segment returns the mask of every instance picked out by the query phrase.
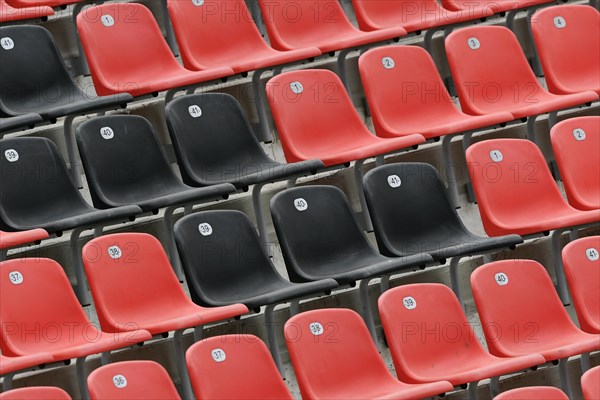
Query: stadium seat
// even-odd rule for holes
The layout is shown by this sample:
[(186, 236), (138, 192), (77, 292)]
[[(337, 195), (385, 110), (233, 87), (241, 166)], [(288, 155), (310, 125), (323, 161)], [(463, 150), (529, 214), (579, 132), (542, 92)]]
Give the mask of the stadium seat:
[(566, 277), (570, 287), (580, 327), (583, 331), (590, 333), (600, 334), (600, 303), (598, 300), (600, 297), (600, 263), (599, 259), (600, 249), (600, 236), (592, 236), (576, 240), (566, 245), (562, 252), (562, 258), (565, 270)]
[(48, 233), (44, 230), (39, 228), (25, 231), (7, 232), (0, 230), (0, 250), (4, 250), (26, 244), (42, 240), (48, 238)]
[(534, 354), (509, 358), (499, 358), (488, 353), (479, 342), (462, 308), (462, 304), (449, 288), (441, 284), (410, 284), (391, 289), (381, 296), (378, 303), (383, 327), (398, 377), (402, 382), (417, 383), (425, 383), (443, 380), (448, 381), (454, 386), (469, 385), (469, 398), (473, 400), (476, 396), (478, 382), (484, 379), (495, 378), (546, 363), (544, 357)]
[(42, 122), (43, 118), (38, 114), (32, 113), (11, 117), (3, 118), (5, 117), (0, 117), (0, 138), (4, 137), (4, 134), (14, 130), (23, 129), (30, 129), (34, 127), (36, 123)]
[(548, 234), (551, 230), (552, 255), (558, 286), (558, 291), (564, 305), (570, 302), (561, 259), (562, 233), (568, 230), (576, 230), (583, 225), (596, 224), (600, 221), (600, 210), (584, 211), (576, 210), (568, 204), (554, 181), (541, 151), (535, 144), (527, 140), (515, 139), (496, 139), (483, 141), (470, 146), (467, 150), (466, 157), (477, 200), (480, 213), (485, 231), (489, 236), (497, 236), (509, 234), (530, 235)]
[(145, 400), (150, 399), (173, 400), (179, 400), (180, 397), (166, 370), (158, 363), (151, 361), (124, 361), (103, 366), (93, 371), (87, 379), (91, 400)]
[(63, 390), (57, 387), (25, 387), (27, 388), (14, 389), (6, 392), (0, 393), (0, 400), (29, 400), (33, 399), (38, 400), (71, 400), (71, 397)]
[(77, 25), (96, 90), (101, 95), (128, 93), (134, 96), (153, 94), (167, 90), (167, 103), (177, 90), (197, 88), (203, 82), (223, 78), (233, 74), (232, 68), (222, 67), (199, 71), (189, 71), (182, 67), (172, 53), (164, 39), (156, 21), (149, 9), (143, 5), (134, 3), (111, 3), (88, 8), (77, 16)]
[(584, 400), (594, 400), (600, 398), (600, 365), (584, 373), (581, 379), (581, 382)]
[[(452, 204), (456, 207), (459, 203), (454, 161), (450, 149), (450, 142), (455, 134), (464, 134), (464, 146), (468, 144), (474, 131), (514, 120), (509, 112), (501, 112), (478, 116), (468, 115), (459, 110), (446, 89), (432, 58), (425, 50), (417, 46), (388, 46), (370, 50), (359, 57), (359, 71), (377, 136), (388, 138), (411, 135), (416, 132), (428, 139), (443, 137), (442, 150)], [(377, 0), (377, 1), (361, 1), (361, 3), (380, 3), (393, 4), (394, 2)]]
[(176, 209), (228, 197), (236, 188), (230, 184), (217, 184), (204, 188), (193, 188), (185, 184), (177, 177), (162, 150), (162, 146), (157, 137), (150, 122), (141, 116), (127, 115), (96, 117), (79, 125), (77, 129), (77, 142), (94, 206), (100, 209), (107, 209), (128, 205), (137, 205), (146, 213), (158, 213), (159, 209), (165, 208), (163, 220), (169, 257), (179, 279), (183, 281), (183, 275), (173, 235), (173, 215)]
[(82, 188), (79, 163), (77, 159), (74, 133), (72, 127), (74, 118), (79, 115), (101, 112), (126, 106), (133, 98), (125, 93), (117, 95), (97, 97), (79, 88), (72, 79), (55, 42), (49, 31), (39, 26), (21, 25), (15, 26), (0, 27), (0, 36), (2, 40), (2, 48), (0, 52), (2, 63), (0, 75), (1, 90), (0, 112), (7, 116), (14, 116), (31, 113), (38, 113), (45, 121), (56, 122), (57, 118), (66, 117), (63, 125), (72, 175), (77, 186)]
[(423, 384), (407, 384), (397, 380), (389, 371), (379, 354), (366, 326), (357, 313), (348, 309), (324, 309), (304, 312), (291, 318), (285, 325), (285, 337), (303, 400), (326, 399), (330, 400), (373, 399), (419, 399), (436, 396), (453, 389), (453, 385), (445, 381)]
[(572, 321), (553, 288), (552, 280), (542, 265), (533, 260), (504, 260), (490, 263), (480, 267), (471, 274), (471, 283), (475, 302), (486, 339), (489, 351), (499, 357), (512, 357), (533, 354), (541, 354), (548, 362), (558, 360), (562, 389), (571, 399), (567, 369), (568, 357), (600, 350), (600, 335), (592, 335), (579, 330)]
[(560, 400), (570, 400), (564, 392), (557, 388), (551, 387), (537, 386), (539, 387), (526, 387), (509, 390), (495, 397), (494, 400), (522, 400), (527, 399)]
[(203, 340), (190, 347), (186, 354), (187, 363), (195, 394), (198, 399), (275, 400), (292, 400), (293, 398), (278, 372), (277, 368), (265, 344), (257, 336), (236, 334), (232, 335), (218, 336)]
[(551, 138), (552, 146), (566, 193), (570, 204), (577, 209), (586, 210), (595, 210), (600, 209), (600, 151), (600, 117), (595, 116), (573, 118), (562, 121), (554, 126), (551, 131)]
[(0, 263), (0, 282), (2, 289), (0, 293), (0, 334), (2, 338), (0, 345), (3, 355), (19, 356), (43, 352), (48, 353), (57, 361), (68, 361), (77, 358), (77, 378), (82, 398), (87, 398), (85, 358), (90, 355), (108, 352), (137, 344), (152, 337), (146, 330), (131, 330), (127, 335), (108, 333), (96, 329), (78, 303), (68, 278), (60, 265), (53, 260), (42, 258), (28, 258), (11, 260)]
[(600, 97), (600, 12), (593, 7), (586, 5), (562, 5), (542, 9), (536, 12), (531, 19), (531, 27), (536, 46), (544, 72), (545, 80), (550, 92), (557, 94), (568, 94), (586, 91), (595, 91)]
[[(123, 233), (102, 236), (87, 243), (83, 249), (83, 258), (101, 328), (107, 332), (121, 332), (129, 330), (132, 326), (146, 330), (154, 336), (175, 331), (173, 343), (176, 360), (186, 397), (191, 396), (182, 341), (183, 332), (187, 329), (194, 328), (200, 333), (203, 325), (241, 315), (248, 312), (246, 306), (238, 304), (222, 307), (203, 308), (194, 304), (186, 295), (172, 269), (160, 242), (152, 236), (144, 233)], [(160, 296), (149, 296), (148, 293), (160, 293)]]
[(540, 84), (531, 68), (515, 35), (507, 28), (499, 26), (483, 26), (481, 27), (469, 27), (455, 31), (448, 36), (445, 41), (448, 60), (463, 111), (472, 115), (481, 115), (499, 112), (510, 112), (516, 120), (527, 118), (528, 138), (535, 141), (535, 118), (541, 114), (550, 113), (549, 120), (550, 127), (554, 124), (556, 113), (560, 110), (592, 102), (598, 99), (598, 94), (590, 91), (567, 95), (557, 95), (550, 93)]
[(339, 77), (329, 70), (304, 70), (284, 73), (269, 80), (267, 84), (267, 93), (285, 156), (288, 162), (296, 162), (311, 159), (319, 159), (328, 167), (348, 164), (354, 160), (355, 182), (362, 208), (365, 227), (369, 230), (370, 224), (362, 190), (362, 176), (361, 167), (367, 158), (381, 156), (415, 146), (426, 141), (423, 136), (416, 134), (390, 139), (384, 139), (373, 135), (367, 128), (355, 108)]
[(478, 236), (468, 230), (450, 202), (439, 174), (432, 165), (421, 163), (396, 163), (379, 167), (366, 173), (363, 182), (364, 189), (380, 253), (389, 257), (404, 257), (419, 253), (427, 253), (443, 264), (450, 258), (450, 275), (453, 289), (461, 304), (464, 304), (459, 283), (458, 265), (461, 258), (474, 255), (485, 254), (505, 248), (512, 248), (524, 241), (519, 235), (509, 235), (490, 238)]
[(45, 353), (41, 353), (37, 354), (32, 354), (16, 357), (8, 357), (0, 353), (0, 375), (2, 378), (2, 387), (4, 391), (11, 389), (13, 376), (18, 372), (36, 368), (44, 365), (53, 361), (52, 355)]
[(251, 310), (259, 311), (262, 306), (266, 306), (264, 315), (271, 352), (280, 372), (283, 372), (279, 347), (275, 336), (274, 309), (277, 304), (294, 301), (306, 297), (315, 297), (338, 286), (333, 279), (325, 279), (308, 283), (290, 283), (281, 276), (263, 249), (259, 238), (246, 215), (238, 211), (225, 210), (223, 211), (205, 211), (189, 215), (179, 220), (175, 226), (175, 236), (192, 299), (197, 304), (208, 307), (229, 305), (235, 303), (243, 303)]
[(433, 262), (433, 258), (427, 254), (413, 254), (398, 258), (390, 258), (380, 255), (371, 245), (355, 218), (349, 201), (341, 190), (332, 186), (310, 186), (288, 189), (277, 194), (272, 199), (270, 205), (273, 222), (290, 279), (294, 282), (308, 282), (326, 278), (333, 278), (341, 285), (353, 285), (360, 280), (361, 303), (364, 319), (374, 340), (376, 336), (370, 303), (368, 287), (371, 280), (379, 277), (383, 278), (382, 290), (386, 289), (387, 281), (392, 274), (419, 269)]
[(54, 15), (54, 11), (51, 7), (45, 6), (32, 6), (16, 8), (4, 0), (0, 0), (0, 23), (19, 21), (34, 19), (40, 19), (43, 21), (47, 20), (48, 16)]
[(142, 211), (138, 206), (127, 206), (104, 210), (95, 209), (86, 202), (69, 177), (66, 166), (55, 144), (44, 138), (21, 137), (0, 140), (0, 165), (2, 169), (1, 179), (2, 191), (0, 197), (0, 229), (12, 231), (22, 231), (39, 228), (45, 229), (49, 234), (60, 236), (64, 231), (71, 230), (70, 240), (71, 262), (77, 278), (76, 292), (81, 304), (88, 304), (87, 284), (84, 274), (79, 243), (80, 235), (84, 230), (131, 220)]
[(220, 93), (205, 93), (180, 97), (167, 104), (165, 112), (170, 135), (178, 161), (179, 169), (184, 182), (191, 186), (207, 186), (222, 183), (231, 183), (238, 189), (246, 191), (250, 185), (254, 185), (252, 195), (254, 211), (260, 236), (266, 249), (270, 246), (266, 222), (262, 209), (261, 190), (266, 184), (315, 173), (324, 166), (320, 160), (309, 160), (288, 164), (282, 164), (272, 160), (265, 152), (256, 139), (244, 112), (236, 99), (228, 94)]

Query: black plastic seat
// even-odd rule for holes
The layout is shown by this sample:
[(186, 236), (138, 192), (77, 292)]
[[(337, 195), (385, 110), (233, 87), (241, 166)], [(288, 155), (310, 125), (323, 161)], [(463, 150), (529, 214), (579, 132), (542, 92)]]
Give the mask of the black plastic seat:
[(240, 211), (203, 211), (186, 216), (175, 224), (175, 237), (193, 302), (203, 306), (223, 306), (242, 302), (250, 309), (258, 310), (262, 306), (267, 306), (265, 313), (265, 325), (270, 329), (269, 334), (270, 348), (281, 372), (281, 362), (278, 352), (278, 346), (274, 341), (273, 311), (276, 304), (290, 301), (328, 291), (339, 286), (334, 279), (323, 279), (308, 283), (292, 283), (283, 278), (277, 271), (262, 247), (258, 236), (247, 216)]
[(44, 119), (38, 114), (33, 113), (25, 114), (13, 117), (3, 118), (5, 117), (0, 117), (0, 134), (2, 134), (19, 129), (33, 128), (35, 124), (40, 122)]
[(64, 231), (72, 229), (71, 241), (72, 258), (78, 281), (76, 291), (81, 302), (87, 301), (87, 291), (81, 261), (81, 248), (78, 243), (79, 235), (83, 230), (134, 219), (135, 215), (141, 213), (141, 209), (136, 205), (113, 208), (106, 210), (99, 210), (89, 205), (81, 195), (68, 174), (67, 168), (55, 144), (46, 138), (19, 137), (0, 140), (1, 189), (0, 194), (0, 229), (10, 231), (19, 231), (37, 228), (45, 229), (48, 233), (60, 235)]
[(461, 257), (490, 253), (500, 249), (513, 247), (524, 242), (520, 235), (509, 235), (490, 238), (475, 235), (466, 228), (452, 204), (437, 170), (431, 165), (423, 163), (398, 163), (378, 167), (368, 172), (363, 179), (364, 190), (378, 245), (381, 253), (391, 257), (404, 257), (417, 253), (428, 253), (445, 264), (445, 258), (451, 258), (451, 274), (453, 289), (462, 302), (455, 272)]

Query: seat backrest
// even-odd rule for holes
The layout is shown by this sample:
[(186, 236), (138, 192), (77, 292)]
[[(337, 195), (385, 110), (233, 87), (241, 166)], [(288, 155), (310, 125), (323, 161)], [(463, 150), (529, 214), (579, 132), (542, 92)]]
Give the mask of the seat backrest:
[(465, 315), (460, 303), (450, 288), (440, 284), (412, 284), (401, 286), (385, 292), (378, 300), (379, 310), (383, 326), (398, 377), (402, 381), (415, 382), (430, 370), (433, 363), (440, 368), (445, 364), (462, 363), (485, 353)]
[(582, 210), (597, 209), (600, 205), (600, 151), (600, 116), (587, 116), (568, 119), (560, 122), (551, 128), (551, 141), (557, 163), (559, 167), (567, 196), (571, 205)]
[(577, 330), (559, 299), (551, 279), (544, 267), (534, 260), (503, 260), (490, 263), (477, 268), (471, 275), (471, 284), (474, 298), (490, 352), (498, 356), (514, 356), (528, 354), (527, 348), (530, 343), (541, 343), (550, 338), (555, 338), (557, 334), (568, 334)]
[(514, 221), (516, 215), (526, 216), (531, 213), (538, 214), (544, 209), (558, 211), (568, 206), (553, 178), (548, 168), (544, 157), (539, 148), (531, 141), (519, 139), (495, 139), (478, 142), (467, 149), (466, 156), (470, 174), (484, 227), (489, 236), (496, 236), (505, 234), (506, 221)]
[(0, 394), (0, 400), (23, 400), (27, 399), (46, 400), (71, 400), (71, 397), (63, 390), (57, 387), (27, 387), (6, 391)]
[[(252, 53), (258, 48), (267, 46), (253, 20), (252, 15), (244, 0), (227, 0), (226, 2), (215, 0), (196, 1), (168, 0), (168, 10), (184, 65), (187, 69), (206, 69), (212, 67), (231, 66), (225, 63), (233, 59), (232, 54), (241, 54)], [(196, 40), (199, 38), (210, 38), (210, 40)]]
[(448, 198), (446, 189), (437, 170), (432, 165), (421, 163), (395, 163), (375, 168), (364, 175), (363, 184), (365, 195), (380, 251), (386, 255), (408, 255), (422, 252), (425, 248), (430, 249), (437, 247), (426, 241), (436, 236), (434, 232), (446, 231), (448, 237), (454, 232), (461, 233), (466, 229)]
[(359, 387), (363, 386), (375, 387), (386, 381), (397, 381), (391, 374), (382, 360), (363, 320), (357, 313), (349, 309), (322, 309), (301, 313), (289, 319), (285, 325), (285, 337), (291, 360), (296, 374), (302, 397), (307, 399), (326, 398), (336, 398), (336, 392), (349, 385)]
[[(418, 132), (419, 123), (435, 116), (460, 116), (460, 113), (445, 87), (433, 60), (427, 51), (417, 46), (387, 46), (372, 49), (362, 55), (359, 59), (359, 69), (363, 85), (376, 132), (380, 136), (397, 136), (386, 132), (392, 131), (396, 133), (408, 135)], [(394, 3), (385, 0), (381, 3)]]
[(181, 399), (166, 370), (158, 363), (151, 361), (124, 361), (103, 366), (90, 373), (87, 380), (91, 400), (112, 400), (129, 399), (133, 400), (158, 399)]
[(446, 38), (445, 45), (449, 64), (463, 111), (469, 114), (484, 114), (491, 111), (495, 111), (498, 103), (504, 103), (514, 108), (516, 104), (534, 104), (539, 101), (534, 97), (543, 90), (530, 66), (516, 37), (508, 28), (499, 26), (477, 26), (456, 30)]
[(581, 383), (584, 400), (592, 400), (600, 398), (600, 366), (591, 369), (584, 373), (581, 379)]
[(94, 203), (97, 208), (106, 208), (135, 203), (140, 200), (144, 200), (156, 193), (162, 195), (165, 187), (181, 184), (180, 183), (162, 151), (160, 143), (149, 121), (140, 116), (128, 115), (114, 115), (94, 118), (85, 122), (78, 126), (76, 135), (82, 161)]
[(268, 349), (261, 339), (252, 335), (225, 335), (210, 338), (200, 341), (189, 348), (186, 353), (187, 364), (193, 389), (198, 399), (247, 399), (284, 400), (293, 398), (280, 375)]
[(341, 264), (354, 261), (362, 255), (376, 255), (375, 251), (371, 246), (355, 218), (351, 205), (343, 192), (338, 188), (331, 186), (311, 186), (288, 189), (278, 193), (271, 199), (270, 206), (274, 226), (281, 248), (290, 279), (295, 282), (309, 281), (308, 276), (320, 275), (319, 270), (327, 270), (327, 264)]
[[(586, 5), (561, 5), (538, 10), (531, 19), (531, 28), (549, 90), (554, 93), (561, 94), (578, 92), (584, 90), (600, 90), (600, 78), (597, 73), (600, 69), (600, 12), (593, 7)], [(583, 80), (591, 85), (586, 88), (576, 84), (579, 80)]]
[(235, 180), (245, 174), (256, 172), (258, 164), (271, 162), (256, 139), (248, 120), (238, 101), (230, 95), (221, 93), (206, 93), (179, 97), (168, 103), (165, 112), (170, 135), (184, 182), (190, 185), (207, 185)]
[(52, 36), (48, 30), (39, 26), (29, 25), (12, 26), (0, 27), (1, 46), (0, 51), (2, 63), (0, 70), (0, 111), (7, 115), (15, 115), (33, 112), (39, 112), (59, 104), (72, 102), (74, 97), (82, 96), (81, 91), (73, 82)]
[[(303, 70), (283, 73), (270, 79), (267, 84), (267, 92), (273, 115), (286, 157), (288, 162), (293, 162), (311, 159), (316, 149), (322, 149), (330, 152), (342, 145), (367, 135), (372, 135), (363, 123), (341, 81), (335, 73), (327, 70)], [(303, 1), (295, 4), (307, 4), (312, 3)]]
[(541, 386), (537, 387), (524, 387), (510, 390), (497, 395), (493, 400), (514, 400), (533, 399), (556, 400), (569, 400), (568, 396), (558, 388), (547, 386)]
[(579, 324), (582, 330), (591, 333), (600, 333), (600, 303), (598, 300), (600, 297), (600, 236), (591, 236), (574, 241), (566, 245), (562, 252), (562, 257), (565, 273), (578, 317)]
[(3, 353), (9, 356), (14, 356), (47, 351), (47, 346), (57, 342), (70, 340), (76, 342), (96, 338), (97, 332), (86, 316), (73, 291), (70, 282), (61, 266), (53, 260), (42, 258), (11, 259), (0, 263), (0, 331), (0, 347)]
[(103, 95), (128, 92), (135, 93), (138, 87), (137, 78), (142, 72), (146, 76), (164, 76), (166, 71), (177, 69), (182, 69), (169, 48), (154, 17), (148, 8), (141, 4), (135, 3), (110, 3), (84, 9), (77, 17), (77, 26), (97, 93)]
[(222, 299), (235, 293), (247, 293), (254, 288), (260, 288), (268, 282), (283, 280), (265, 253), (255, 229), (246, 215), (238, 211), (226, 210), (228, 211), (207, 211), (191, 214), (179, 220), (175, 225), (175, 238), (192, 298), (198, 304), (209, 306), (230, 304)]
[(90, 207), (85, 201), (73, 183), (71, 179), (66, 166), (55, 144), (46, 138), (21, 137), (0, 140), (0, 164), (2, 172), (1, 176), (0, 209), (0, 227), (9, 230), (20, 230), (38, 227), (37, 216), (51, 216), (55, 218), (64, 214), (65, 210), (78, 209)]
[[(109, 332), (117, 332), (133, 329), (126, 324), (136, 325), (136, 318), (163, 312), (169, 312), (178, 305), (186, 305), (190, 303), (175, 274), (160, 242), (153, 236), (143, 233), (120, 233), (98, 237), (87, 243), (83, 249), (83, 260), (99, 320), (103, 330)], [(160, 296), (153, 295), (160, 292)]]

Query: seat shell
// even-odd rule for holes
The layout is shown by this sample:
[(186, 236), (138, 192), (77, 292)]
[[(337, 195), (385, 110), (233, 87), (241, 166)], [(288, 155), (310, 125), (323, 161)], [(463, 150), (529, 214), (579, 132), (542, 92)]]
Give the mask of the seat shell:
[(33, 128), (36, 123), (43, 121), (42, 117), (38, 114), (30, 113), (6, 118), (0, 116), (0, 133), (3, 134), (7, 132), (21, 128), (22, 129)]
[(514, 400), (533, 399), (556, 400), (569, 400), (568, 396), (558, 388), (552, 387), (546, 387), (541, 386), (537, 387), (524, 387), (510, 390), (500, 394), (493, 399), (496, 400)]
[(45, 19), (49, 16), (54, 15), (54, 11), (51, 7), (45, 6), (39, 6), (16, 8), (4, 0), (0, 0), (0, 23), (19, 21), (38, 18)]
[(8, 357), (0, 353), (0, 376), (2, 376), (42, 365), (53, 361), (53, 357), (47, 353), (41, 353), (37, 354), (32, 354), (16, 357)]
[(71, 397), (63, 390), (57, 387), (27, 387), (25, 388), (15, 389), (0, 393), (0, 400), (27, 400), (31, 399), (42, 400), (71, 400)]
[(444, 8), (451, 10), (469, 12), (480, 12), (480, 8), (486, 11), (490, 10), (493, 14), (497, 14), (509, 11), (529, 8), (548, 3), (552, 1), (544, 0), (506, 1), (486, 0), (441, 0), (441, 3)]
[(596, 367), (591, 369), (584, 373), (581, 379), (581, 382), (584, 400), (592, 400), (600, 398), (600, 367)]
[(8, 3), (17, 8), (38, 7), (63, 7), (72, 4), (77, 3), (83, 0), (8, 0)]
[(48, 233), (44, 230), (39, 228), (26, 231), (7, 232), (0, 230), (0, 249), (3, 250), (38, 241), (48, 238)]

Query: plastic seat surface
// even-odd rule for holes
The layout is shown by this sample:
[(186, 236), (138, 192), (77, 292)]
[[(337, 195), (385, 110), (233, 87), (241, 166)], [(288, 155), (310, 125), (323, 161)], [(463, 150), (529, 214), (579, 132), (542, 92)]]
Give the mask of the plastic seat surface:
[[(282, 164), (272, 160), (262, 148), (253, 132), (248, 120), (239, 103), (235, 98), (227, 94), (217, 93), (207, 93), (179, 97), (166, 106), (166, 115), (168, 128), (178, 161), (179, 168), (184, 182), (191, 186), (206, 186), (226, 182), (234, 184), (237, 188), (243, 188), (253, 184), (278, 181), (291, 176), (313, 173), (324, 166), (320, 160), (308, 160), (291, 164)], [(192, 115), (189, 109), (200, 110), (201, 116)]]
[[(224, 66), (232, 68), (235, 73), (244, 72), (299, 61), (321, 55), (321, 51), (313, 46), (286, 51), (279, 51), (272, 48), (266, 43), (254, 22), (251, 14), (243, 0), (229, 0), (225, 3), (213, 0), (196, 3), (190, 1), (168, 0), (168, 8), (182, 58), (185, 67), (192, 70), (200, 70)], [(210, 40), (195, 40), (200, 37), (210, 37)]]
[(426, 138), (417, 134), (391, 139), (383, 139), (373, 135), (363, 123), (341, 81), (337, 75), (327, 70), (305, 70), (284, 73), (270, 79), (267, 85), (267, 93), (278, 132), (287, 161), (294, 162), (310, 159), (320, 159), (327, 167), (401, 150), (424, 142)]
[(390, 256), (405, 256), (421, 252), (430, 254), (437, 259), (473, 254), (478, 254), (494, 250), (514, 246), (524, 241), (519, 235), (508, 235), (494, 238), (477, 236), (469, 231), (450, 202), (445, 187), (437, 170), (432, 165), (421, 163), (396, 163), (376, 168), (366, 173), (363, 179), (364, 190), (378, 245), (381, 253)]
[[(514, 120), (508, 111), (479, 116), (468, 115), (459, 110), (446, 89), (433, 60), (427, 51), (417, 46), (387, 46), (369, 50), (359, 58), (359, 70), (377, 136), (390, 138), (418, 133), (428, 139), (487, 127)], [(394, 3), (386, 0), (381, 3)]]
[(356, 29), (345, 14), (339, 2), (332, 0), (317, 0), (296, 2), (292, 0), (280, 0), (276, 1), (258, 0), (271, 44), (274, 48), (281, 50), (289, 50), (316, 46), (324, 53), (371, 44), (400, 37), (406, 35), (406, 30), (399, 26), (390, 27), (371, 32), (366, 32)]
[(503, 0), (441, 0), (442, 6), (450, 10), (453, 10), (467, 12), (477, 12), (481, 9), (488, 10), (495, 14), (496, 14), (508, 11), (522, 9), (550, 3), (552, 2), (548, 0), (524, 0), (526, 1)]
[(38, 400), (71, 400), (71, 397), (63, 390), (57, 387), (27, 387), (23, 388), (15, 389), (0, 393), (0, 400), (29, 400), (33, 399)]
[(591, 90), (596, 92), (600, 96), (600, 35), (600, 12), (591, 6), (583, 5), (561, 5), (542, 9), (535, 13), (531, 20), (531, 26), (535, 43), (543, 69), (546, 83), (550, 91), (557, 94), (568, 94)]
[(6, 249), (42, 240), (48, 238), (48, 234), (45, 230), (37, 228), (39, 229), (34, 229), (25, 231), (9, 232), (4, 231), (0, 230), (0, 249)]
[(25, 20), (30, 19), (45, 18), (54, 14), (54, 10), (50, 7), (46, 6), (32, 6), (15, 8), (4, 0), (0, 0), (0, 23)]
[(600, 117), (594, 116), (573, 118), (562, 121), (553, 127), (550, 136), (553, 150), (558, 165), (565, 190), (570, 204), (580, 210), (595, 210), (600, 209), (600, 151)]
[(196, 84), (233, 75), (233, 71), (227, 67), (212, 68), (204, 71), (189, 71), (182, 67), (172, 53), (163, 37), (158, 25), (149, 9), (140, 4), (130, 3), (115, 3), (100, 5), (86, 9), (77, 16), (77, 27), (84, 48), (96, 91), (102, 95), (121, 93), (128, 93), (134, 96), (143, 95)]
[(78, 3), (84, 0), (8, 0), (8, 3), (17, 8), (36, 7), (62, 7), (71, 4)]
[(206, 188), (193, 188), (182, 183), (172, 170), (151, 124), (144, 117), (129, 115), (98, 117), (83, 123), (77, 127), (77, 143), (95, 207), (103, 209), (132, 204), (137, 205), (144, 211), (156, 210), (163, 207), (209, 200), (228, 195), (236, 190), (231, 184), (214, 185)]
[(124, 361), (103, 366), (90, 373), (87, 380), (91, 400), (119, 400), (123, 399), (134, 400), (161, 399), (179, 400), (180, 397), (167, 371), (158, 363), (151, 361)]
[(582, 375), (581, 382), (584, 400), (592, 400), (600, 398), (600, 366), (588, 370), (588, 371)]
[(564, 199), (549, 170), (543, 155), (537, 146), (528, 140), (514, 139), (495, 139), (480, 142), (468, 147), (466, 154), (467, 163), (472, 166), (469, 170), (482, 220), (486, 233), (491, 236), (510, 234), (527, 235), (556, 229), (588, 224), (600, 221), (600, 210), (588, 211), (576, 210)]
[[(533, 354), (521, 357), (507, 358), (496, 357), (487, 352), (479, 342), (466, 316), (460, 303), (449, 287), (439, 284), (409, 284), (389, 290), (382, 294), (378, 302), (383, 326), (398, 377), (402, 382), (421, 383), (443, 380), (448, 381), (456, 386), (517, 372), (546, 363), (543, 356)], [(429, 334), (437, 330), (437, 334)]]
[(0, 37), (11, 42), (8, 49), (3, 47), (0, 51), (2, 62), (0, 77), (2, 84), (0, 99), (0, 109), (5, 115), (12, 116), (29, 113), (38, 113), (45, 119), (54, 119), (71, 114), (90, 112), (99, 109), (123, 106), (133, 99), (129, 94), (121, 94), (112, 96), (96, 97), (91, 93), (82, 91), (71, 78), (54, 39), (48, 30), (39, 26), (29, 25), (0, 27)]
[(203, 306), (221, 306), (236, 303), (243, 303), (250, 309), (328, 291), (338, 286), (334, 280), (324, 279), (314, 282), (300, 284), (287, 281), (277, 271), (263, 249), (255, 229), (246, 215), (238, 211), (205, 211), (186, 216), (178, 221), (175, 226), (175, 237), (193, 302)]
[(396, 379), (390, 372), (380, 356), (365, 324), (357, 313), (348, 309), (322, 309), (301, 313), (289, 319), (285, 326), (285, 336), (289, 352), (303, 399), (337, 399), (341, 400), (354, 399), (411, 399), (433, 397), (453, 389), (452, 384), (443, 381), (425, 384), (407, 384)]
[(24, 129), (33, 127), (37, 123), (43, 121), (43, 118), (38, 114), (30, 113), (6, 118), (0, 116), (0, 133), (6, 132), (20, 128)]
[(288, 189), (277, 194), (272, 198), (270, 206), (274, 226), (281, 248), (290, 279), (296, 282), (303, 282), (326, 278), (332, 278), (343, 284), (378, 276), (416, 269), (434, 261), (428, 254), (416, 254), (400, 258), (390, 258), (380, 255), (370, 244), (356, 220), (348, 200), (341, 190), (332, 186), (319, 186), (315, 185)]
[(539, 387), (525, 387), (509, 390), (494, 397), (494, 400), (514, 400), (533, 399), (556, 400), (569, 400), (568, 396), (560, 389), (553, 387), (537, 386)]
[[(478, 268), (471, 274), (471, 284), (475, 301), (485, 335), (489, 351), (499, 357), (512, 357), (537, 353), (543, 355), (546, 361), (558, 360), (600, 349), (600, 335), (587, 334), (576, 327), (559, 299), (551, 279), (544, 267), (535, 261), (529, 260), (505, 260), (489, 263)], [(511, 326), (514, 333), (501, 335), (497, 332), (510, 332)]]
[(463, 111), (468, 114), (479, 115), (503, 111), (510, 112), (515, 119), (538, 115), (559, 110), (598, 100), (598, 94), (590, 91), (567, 95), (556, 95), (548, 92), (538, 81), (528, 62), (516, 37), (508, 28), (497, 26), (483, 26), (481, 27), (469, 27), (455, 31), (446, 38), (445, 45), (449, 64)]
[(252, 335), (227, 335), (212, 337), (201, 341), (190, 347), (186, 354), (187, 363), (193, 388), (197, 398), (202, 399), (227, 400), (231, 399), (248, 400), (289, 400), (293, 399), (286, 384), (282, 379), (267, 347), (260, 338)]
[(599, 259), (600, 249), (600, 236), (592, 236), (590, 237), (582, 238), (567, 244), (562, 251), (562, 258), (566, 277), (569, 284), (571, 294), (577, 315), (580, 328), (586, 332), (600, 334), (600, 303), (598, 300), (600, 297), (600, 263)]
[(42, 228), (51, 233), (121, 219), (126, 220), (142, 211), (136, 206), (127, 206), (104, 210), (98, 210), (90, 206), (83, 198), (73, 183), (55, 144), (49, 140), (44, 138), (20, 137), (0, 140), (0, 165), (5, 172), (2, 175), (2, 190), (0, 197), (0, 227), (5, 230), (25, 230)]
[(0, 331), (0, 344), (3, 354), (10, 356), (18, 356), (43, 352), (51, 354), (55, 361), (78, 358), (135, 345), (151, 338), (150, 334), (143, 330), (132, 330), (125, 335), (108, 333), (98, 330), (88, 319), (71, 288), (71, 284), (61, 266), (53, 260), (40, 258), (6, 260), (0, 264), (0, 283), (2, 287), (0, 294), (0, 321), (3, 327)]
[(37, 354), (31, 354), (15, 357), (8, 357), (0, 353), (0, 376), (36, 367), (53, 361), (52, 355), (45, 353), (39, 353)]

